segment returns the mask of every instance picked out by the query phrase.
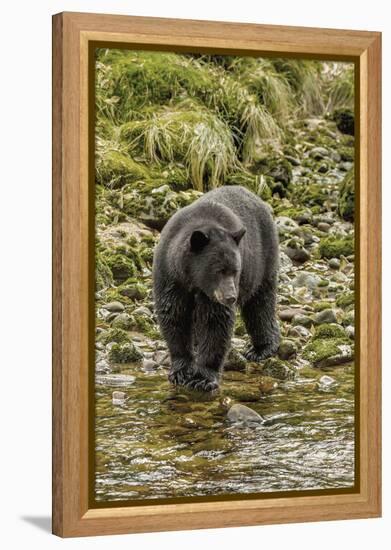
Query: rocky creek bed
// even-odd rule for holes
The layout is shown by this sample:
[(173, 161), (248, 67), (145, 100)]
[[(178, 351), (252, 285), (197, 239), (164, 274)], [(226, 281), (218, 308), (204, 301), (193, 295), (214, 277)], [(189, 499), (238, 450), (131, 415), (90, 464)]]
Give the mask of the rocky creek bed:
[[(287, 114), (284, 138), (255, 139), (252, 154), (241, 152), (226, 173), (216, 174), (213, 154), (201, 178), (204, 187), (194, 184), (197, 173), (181, 149), (170, 159), (164, 157), (164, 150), (148, 151), (145, 126), (151, 115), (140, 114), (145, 107), (134, 105), (130, 123), (104, 110), (97, 123), (96, 247), (96, 352), (95, 397), (96, 499), (100, 501), (351, 487), (354, 482), (355, 355), (354, 344), (355, 263), (354, 216), (354, 134), (352, 111), (344, 103), (344, 108), (309, 110)], [(207, 396), (171, 388), (167, 379), (170, 358), (154, 317), (151, 278), (153, 250), (165, 221), (178, 209), (194, 201), (220, 178), (219, 185), (241, 184), (261, 196), (272, 208), (280, 235), (280, 272), (278, 308), (282, 339), (278, 355), (259, 364), (246, 362), (241, 354), (248, 337), (239, 315), (219, 394)], [(177, 78), (178, 98), (150, 99), (156, 117), (162, 104), (170, 107), (169, 122), (165, 121), (165, 131), (185, 140), (191, 132), (198, 133), (207, 123), (216, 132), (224, 132), (215, 120), (212, 124), (203, 109), (187, 105), (187, 131), (183, 132), (183, 91), (191, 85)], [(104, 98), (110, 109), (120, 109), (126, 94), (117, 90), (114, 70), (125, 58), (101, 54), (98, 67), (98, 104)], [(204, 71), (205, 65), (194, 59), (188, 70)], [(123, 66), (141, 66), (136, 55)], [(205, 102), (204, 91), (193, 88), (192, 92)], [(181, 69), (185, 55), (177, 69), (171, 57), (171, 73)], [(333, 95), (327, 87), (322, 96), (324, 102)], [(216, 74), (207, 59), (208, 76)]]

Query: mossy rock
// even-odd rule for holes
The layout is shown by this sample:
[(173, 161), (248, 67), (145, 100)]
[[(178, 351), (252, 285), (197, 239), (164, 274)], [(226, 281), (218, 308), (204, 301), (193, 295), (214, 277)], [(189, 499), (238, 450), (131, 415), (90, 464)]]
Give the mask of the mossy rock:
[(118, 289), (118, 293), (122, 296), (126, 297), (133, 301), (140, 301), (145, 299), (148, 294), (148, 289), (144, 284), (140, 283), (137, 278), (128, 278)]
[(114, 363), (125, 363), (138, 362), (142, 360), (142, 355), (131, 342), (123, 344), (114, 344), (111, 348), (108, 356), (110, 361)]
[(110, 188), (114, 189), (122, 187), (126, 184), (136, 181), (147, 179), (149, 175), (148, 172), (144, 166), (136, 162), (127, 154), (123, 152), (115, 150), (107, 150), (98, 155), (97, 156), (96, 172), (97, 182), (98, 183)]
[(345, 310), (349, 310), (350, 306), (354, 305), (355, 301), (355, 293), (353, 292), (349, 292), (341, 295), (337, 298), (336, 303), (337, 306)]
[(95, 265), (96, 265), (95, 273), (96, 289), (101, 290), (110, 286), (113, 284), (113, 275), (109, 265), (101, 255), (97, 252)]
[(342, 161), (345, 162), (354, 162), (355, 155), (354, 152), (354, 147), (348, 147), (344, 146), (346, 147), (341, 147), (338, 152), (339, 152)]
[(119, 344), (128, 343), (129, 341), (129, 337), (128, 333), (124, 330), (120, 328), (112, 328), (107, 331), (103, 332), (97, 337), (97, 341), (102, 343), (102, 344), (106, 345), (111, 342), (114, 342)]
[(334, 366), (353, 361), (354, 355), (353, 347), (350, 340), (346, 337), (342, 338), (321, 338), (313, 339), (310, 343), (306, 345), (303, 351), (303, 358), (311, 362), (316, 367), (325, 368)]
[(269, 376), (281, 380), (291, 380), (295, 378), (295, 370), (286, 362), (274, 357), (273, 357), (266, 360), (263, 366), (262, 371), (262, 375)]
[(351, 169), (346, 175), (342, 181), (339, 186), (338, 211), (339, 215), (344, 219), (348, 221), (354, 221), (355, 207), (355, 186), (354, 169)]
[(117, 253), (112, 255), (107, 256), (106, 262), (111, 270), (113, 277), (116, 282), (122, 282), (131, 277), (135, 276), (137, 272), (136, 266), (135, 266), (133, 261), (125, 256), (124, 254)]
[(342, 256), (348, 256), (354, 254), (354, 241), (352, 236), (345, 236), (331, 235), (321, 239), (319, 246), (319, 252), (321, 257), (328, 259), (334, 258), (338, 258)]
[(323, 339), (337, 339), (342, 338), (343, 340), (346, 336), (344, 329), (340, 325), (333, 323), (323, 324), (316, 327), (314, 336), (312, 340)]

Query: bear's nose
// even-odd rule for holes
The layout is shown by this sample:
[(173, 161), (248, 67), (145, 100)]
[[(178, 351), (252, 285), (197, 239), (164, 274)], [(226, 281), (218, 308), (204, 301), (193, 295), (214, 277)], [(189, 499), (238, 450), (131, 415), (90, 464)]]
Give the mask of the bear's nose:
[(230, 296), (226, 298), (226, 301), (227, 305), (231, 305), (230, 306), (235, 304), (236, 302), (236, 297), (234, 296)]

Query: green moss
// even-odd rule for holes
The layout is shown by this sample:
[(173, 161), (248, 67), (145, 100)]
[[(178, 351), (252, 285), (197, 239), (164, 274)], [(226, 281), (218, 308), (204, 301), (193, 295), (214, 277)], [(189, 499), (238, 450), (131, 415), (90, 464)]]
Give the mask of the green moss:
[(262, 375), (268, 376), (282, 380), (293, 379), (295, 376), (295, 371), (291, 367), (288, 362), (272, 357), (267, 360), (264, 364), (262, 371)]
[(123, 344), (129, 342), (129, 336), (127, 332), (119, 328), (112, 328), (107, 331), (102, 333), (98, 336), (97, 341), (101, 342), (102, 344), (106, 345), (111, 342), (114, 342), (118, 344)]
[(329, 302), (324, 302), (320, 301), (322, 302), (317, 302), (313, 305), (315, 312), (319, 312), (330, 308), (333, 305)]
[(319, 251), (321, 257), (329, 259), (336, 257), (344, 256), (348, 256), (354, 253), (354, 244), (353, 237), (349, 236), (337, 236), (331, 235), (320, 240)]
[(354, 292), (350, 292), (341, 295), (337, 298), (336, 302), (337, 306), (341, 308), (346, 310), (349, 306), (354, 305), (355, 301), (355, 294)]
[(125, 296), (131, 300), (137, 300), (135, 301), (143, 300), (147, 296), (148, 292), (146, 286), (139, 282), (138, 278), (128, 278), (122, 285), (118, 287), (118, 291), (121, 296)]
[(346, 335), (344, 329), (340, 326), (336, 324), (332, 323), (323, 324), (316, 327), (314, 336), (314, 340), (319, 339), (328, 339), (333, 338), (331, 339), (340, 338), (345, 339)]
[(306, 345), (303, 351), (303, 358), (310, 361), (315, 365), (331, 357), (341, 355), (341, 350), (339, 346), (347, 347), (347, 344), (350, 348), (351, 341), (346, 337), (344, 338), (318, 338), (311, 341), (310, 343)]
[(345, 162), (353, 162), (354, 160), (354, 148), (352, 147), (342, 147), (339, 149), (339, 153), (341, 157), (341, 160)]
[(96, 284), (96, 289), (101, 290), (108, 287), (113, 284), (113, 275), (110, 267), (101, 254), (97, 253), (96, 256), (96, 268), (95, 272)]
[(126, 255), (119, 253), (108, 256), (106, 262), (110, 269), (116, 282), (122, 282), (130, 277), (136, 275), (137, 271), (133, 261), (125, 256)]
[(355, 185), (354, 170), (352, 169), (347, 173), (345, 177), (340, 184), (339, 189), (338, 208), (338, 212), (342, 218), (348, 221), (354, 221), (355, 205)]
[(123, 363), (138, 362), (142, 360), (142, 355), (135, 347), (132, 343), (127, 343), (123, 344), (114, 344), (111, 348), (109, 352), (109, 361), (116, 363)]
[(122, 187), (126, 184), (136, 181), (148, 179), (149, 175), (148, 172), (144, 166), (136, 162), (126, 153), (116, 150), (99, 150), (98, 147), (97, 152), (96, 174), (97, 182), (110, 188), (117, 188)]

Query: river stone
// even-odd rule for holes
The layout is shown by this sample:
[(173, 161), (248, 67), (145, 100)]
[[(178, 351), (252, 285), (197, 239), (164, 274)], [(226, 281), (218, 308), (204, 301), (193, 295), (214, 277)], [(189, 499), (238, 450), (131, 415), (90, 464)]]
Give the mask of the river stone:
[(145, 316), (150, 317), (152, 316), (152, 312), (148, 308), (144, 306), (140, 306), (133, 310), (133, 315)]
[(159, 367), (158, 363), (153, 360), (154, 359), (146, 358), (144, 356), (142, 363), (142, 369), (145, 371), (150, 372), (155, 370)]
[(293, 263), (291, 259), (282, 251), (281, 250), (280, 254), (279, 273), (282, 274), (286, 273), (290, 271), (293, 265)]
[(96, 363), (95, 369), (96, 373), (101, 374), (106, 374), (110, 372), (111, 370), (107, 360), (103, 359)]
[(290, 322), (297, 315), (304, 315), (306, 311), (299, 309), (292, 308), (289, 308), (282, 310), (279, 312), (279, 316), (280, 320)]
[(303, 339), (303, 340), (307, 340), (311, 336), (311, 332), (305, 327), (300, 325), (289, 327), (288, 336)]
[(247, 363), (243, 355), (236, 350), (232, 348), (229, 353), (224, 366), (224, 371), (242, 371), (242, 372), (246, 370), (246, 365)]
[(322, 222), (317, 225), (319, 226), (317, 226), (320, 231), (325, 232), (327, 233), (330, 229), (331, 225), (327, 223), (323, 222)]
[(274, 357), (267, 359), (262, 369), (262, 375), (264, 375), (279, 379), (280, 380), (292, 380), (295, 376), (295, 371), (289, 366), (284, 362)]
[(115, 316), (115, 317), (112, 322), (111, 326), (114, 328), (121, 328), (126, 330), (130, 328), (132, 323), (132, 319), (130, 315), (126, 312), (122, 312)]
[(320, 377), (317, 383), (317, 388), (318, 386), (319, 391), (328, 391), (337, 385), (337, 383), (335, 379), (329, 376), (325, 375), (321, 377)]
[(126, 396), (125, 392), (119, 391), (114, 391), (112, 394), (112, 404), (115, 405), (122, 405), (124, 404), (126, 400)]
[(338, 270), (340, 267), (341, 263), (339, 259), (337, 258), (331, 258), (328, 262), (329, 267), (332, 269)]
[(228, 421), (247, 424), (258, 423), (264, 423), (264, 419), (254, 410), (244, 405), (240, 404), (235, 404), (230, 407), (227, 414)]
[(318, 286), (322, 279), (317, 275), (306, 271), (300, 271), (296, 276), (292, 282), (293, 287), (305, 287), (309, 289), (313, 289)]
[(349, 362), (353, 361), (354, 357), (354, 354), (351, 346), (347, 344), (342, 344), (338, 346), (340, 353), (325, 358), (317, 362), (315, 366), (319, 368), (325, 368), (337, 366)]
[(108, 386), (123, 387), (133, 385), (136, 379), (134, 376), (126, 374), (114, 374), (100, 375), (100, 374), (95, 377), (96, 384)]
[(111, 302), (102, 306), (104, 309), (110, 312), (121, 312), (125, 310), (124, 306), (121, 302), (117, 301), (112, 301), (114, 302)]
[(296, 355), (297, 351), (297, 347), (294, 341), (287, 339), (283, 339), (280, 344), (278, 351), (278, 355), (280, 359), (285, 360), (287, 360), (292, 357)]
[(314, 318), (314, 322), (317, 324), (333, 323), (337, 323), (337, 317), (335, 311), (332, 309), (326, 309), (316, 314)]
[(315, 147), (310, 151), (310, 155), (313, 159), (317, 160), (321, 160), (328, 157), (329, 156), (329, 152), (326, 148), (322, 147)]
[(354, 340), (355, 338), (355, 327), (351, 325), (348, 325), (345, 329), (346, 334), (350, 339)]
[(311, 327), (313, 323), (313, 321), (309, 316), (300, 314), (297, 314), (293, 317), (292, 322), (293, 326), (300, 325), (306, 327)]
[(284, 251), (288, 256), (290, 259), (299, 263), (304, 263), (309, 260), (311, 256), (309, 252), (304, 248), (296, 248), (286, 247)]

